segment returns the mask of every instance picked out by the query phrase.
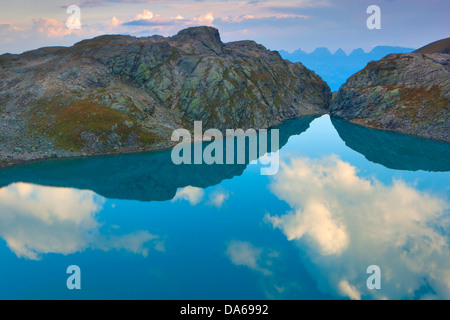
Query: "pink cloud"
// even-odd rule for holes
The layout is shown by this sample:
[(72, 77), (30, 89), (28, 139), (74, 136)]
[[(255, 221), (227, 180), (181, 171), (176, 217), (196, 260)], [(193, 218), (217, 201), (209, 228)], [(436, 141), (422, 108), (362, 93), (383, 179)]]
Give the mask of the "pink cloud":
[(77, 30), (67, 28), (65, 24), (55, 19), (49, 18), (39, 18), (37, 19), (33, 19), (33, 25), (32, 29), (36, 30), (39, 33), (47, 36), (48, 37), (63, 37), (77, 31)]
[(214, 17), (213, 12), (209, 12), (205, 14), (198, 17), (195, 17), (193, 20), (194, 23), (202, 25), (206, 25), (211, 26), (213, 25)]

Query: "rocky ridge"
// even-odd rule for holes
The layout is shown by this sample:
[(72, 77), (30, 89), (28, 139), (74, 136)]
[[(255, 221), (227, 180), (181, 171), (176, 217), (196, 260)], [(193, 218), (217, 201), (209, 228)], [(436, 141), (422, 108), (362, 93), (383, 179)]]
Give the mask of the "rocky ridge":
[(214, 128), (222, 130), (229, 128), (269, 128), (278, 125), (284, 120), (308, 115), (327, 114), (331, 96), (330, 90), (322, 79), (299, 63), (293, 63), (282, 59), (278, 52), (270, 51), (252, 41), (222, 43), (218, 31), (209, 27), (196, 27), (183, 30), (173, 37), (156, 36), (139, 38), (120, 35), (107, 35), (80, 42), (71, 47), (47, 47), (17, 55), (5, 54), (0, 57), (0, 166), (8, 166), (17, 162), (54, 157), (73, 157), (102, 154), (135, 152), (167, 148), (173, 145), (169, 137), (176, 128), (193, 129), (193, 120), (203, 120), (203, 129)]
[(372, 128), (391, 130), (424, 138), (450, 142), (450, 68), (449, 39), (444, 39), (408, 54), (391, 54), (380, 60), (369, 63), (364, 69), (350, 77), (347, 81), (339, 90), (333, 99), (330, 111), (330, 115)]

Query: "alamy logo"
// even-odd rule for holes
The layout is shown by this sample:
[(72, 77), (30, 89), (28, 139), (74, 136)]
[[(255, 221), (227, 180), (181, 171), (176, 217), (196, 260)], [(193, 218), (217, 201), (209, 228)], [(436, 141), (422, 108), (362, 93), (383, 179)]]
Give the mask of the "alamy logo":
[(375, 5), (370, 5), (367, 9), (367, 14), (371, 14), (367, 20), (366, 24), (368, 29), (372, 30), (377, 29), (381, 29), (381, 10), (379, 6)]
[(81, 271), (79, 266), (75, 265), (72, 265), (68, 267), (66, 272), (67, 274), (71, 274), (68, 278), (66, 282), (67, 288), (70, 290), (76, 289), (80, 290), (81, 288)]
[[(248, 150), (248, 163), (258, 160), (261, 164), (267, 166), (261, 168), (261, 175), (273, 175), (277, 173), (279, 169), (279, 129), (270, 129), (270, 149), (268, 149), (268, 135), (266, 129), (261, 129), (257, 131), (253, 129), (248, 129), (245, 131), (242, 129), (226, 129), (225, 138), (224, 142), (222, 132), (217, 129), (208, 129), (203, 134), (201, 121), (194, 121), (194, 143), (192, 144), (192, 138), (190, 132), (185, 129), (178, 129), (173, 132), (171, 138), (172, 142), (180, 142), (172, 149), (171, 158), (173, 163), (177, 165), (182, 164), (205, 164), (209, 165), (214, 164), (245, 164)], [(202, 141), (213, 141), (204, 147)], [(250, 142), (246, 144), (247, 139)], [(235, 139), (237, 142), (235, 146)]]
[(81, 11), (79, 6), (75, 5), (69, 5), (67, 9), (66, 13), (71, 15), (66, 19), (66, 27), (71, 30), (80, 29), (81, 29)]
[(381, 270), (379, 266), (375, 265), (370, 265), (372, 266), (367, 267), (366, 274), (371, 274), (368, 278), (366, 282), (367, 288), (371, 290), (376, 289), (381, 289)]

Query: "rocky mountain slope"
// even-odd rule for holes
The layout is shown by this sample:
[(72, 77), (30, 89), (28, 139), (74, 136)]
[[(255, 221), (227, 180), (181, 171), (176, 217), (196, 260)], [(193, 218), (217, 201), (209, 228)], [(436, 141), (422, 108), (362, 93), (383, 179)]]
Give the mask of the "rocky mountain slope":
[(282, 59), (277, 52), (270, 51), (252, 41), (222, 43), (218, 31), (209, 27), (197, 27), (183, 30), (173, 37), (156, 36), (139, 38), (119, 35), (107, 35), (80, 42), (71, 47), (47, 47), (17, 55), (6, 54), (0, 56), (0, 167), (18, 162), (51, 157), (65, 157), (113, 153), (133, 152), (166, 148), (174, 145), (170, 140), (171, 133), (178, 128), (193, 129), (193, 120), (203, 120), (203, 129), (214, 128), (222, 130), (229, 128), (269, 128), (279, 124), (286, 119), (327, 113), (331, 97), (330, 89), (322, 79), (299, 63), (292, 63)]
[(439, 40), (424, 46), (420, 48), (415, 51), (417, 53), (429, 54), (436, 53), (441, 53), (450, 54), (450, 38), (446, 38), (446, 39)]
[(450, 46), (449, 39), (445, 39), (408, 54), (391, 54), (380, 60), (369, 63), (365, 68), (348, 79), (335, 96), (330, 109), (330, 115), (342, 118), (361, 125), (381, 129), (386, 129), (430, 139), (439, 140), (450, 142), (450, 54), (448, 54)]

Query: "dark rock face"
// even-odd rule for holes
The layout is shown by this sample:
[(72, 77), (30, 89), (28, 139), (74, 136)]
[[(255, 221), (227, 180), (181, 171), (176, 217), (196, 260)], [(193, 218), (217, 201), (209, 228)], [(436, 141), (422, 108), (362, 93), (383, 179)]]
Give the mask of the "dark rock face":
[(217, 29), (210, 27), (205, 27), (197, 28), (193, 27), (195, 28), (190, 28), (182, 30), (176, 35), (171, 39), (174, 41), (178, 41), (183, 43), (187, 40), (192, 40), (196, 42), (200, 41), (202, 45), (211, 50), (218, 55), (225, 53), (224, 47)]
[(439, 140), (450, 142), (450, 55), (443, 53), (421, 53), (415, 52), (408, 54), (395, 54), (389, 55), (379, 61), (369, 63), (365, 68), (351, 77), (340, 89), (333, 100), (330, 110), (330, 115), (348, 120), (355, 123), (374, 128), (392, 130), (429, 139)]
[(51, 156), (64, 157), (110, 153), (133, 152), (171, 147), (170, 135), (177, 127), (192, 130), (194, 120), (203, 120), (203, 129), (214, 128), (222, 130), (229, 128), (267, 128), (275, 126), (287, 119), (303, 116), (325, 114), (328, 110), (331, 98), (330, 90), (320, 77), (300, 64), (283, 60), (277, 52), (270, 51), (252, 41), (222, 43), (218, 31), (209, 27), (197, 27), (180, 31), (177, 35), (167, 38), (159, 36), (137, 38), (130, 36), (108, 35), (82, 41), (71, 47), (59, 47), (43, 48), (18, 55), (0, 55), (0, 166), (16, 161), (46, 158)]

